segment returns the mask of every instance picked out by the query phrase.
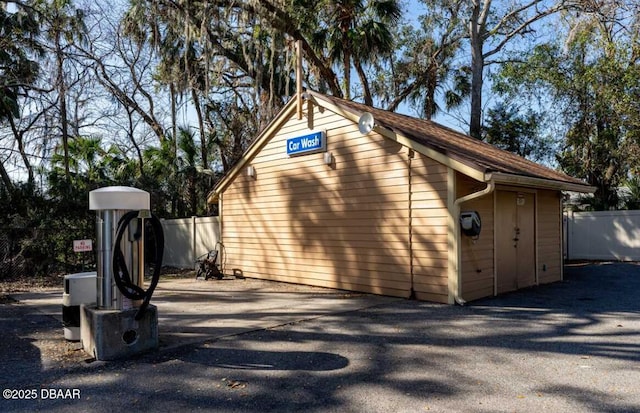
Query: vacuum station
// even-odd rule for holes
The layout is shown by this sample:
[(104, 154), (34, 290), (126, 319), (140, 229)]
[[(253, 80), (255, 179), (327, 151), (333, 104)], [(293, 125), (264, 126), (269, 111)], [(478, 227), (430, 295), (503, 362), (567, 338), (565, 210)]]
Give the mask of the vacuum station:
[[(123, 358), (158, 348), (158, 322), (157, 307), (149, 303), (159, 279), (164, 245), (164, 237), (161, 223), (150, 211), (150, 197), (148, 192), (135, 188), (120, 186), (113, 186), (94, 190), (89, 193), (89, 209), (96, 211), (96, 242), (97, 264), (95, 282), (95, 300), (88, 304), (81, 304), (79, 309), (80, 323), (80, 339), (84, 350), (99, 360), (110, 360)], [(150, 263), (153, 271), (149, 284), (145, 290), (145, 270)]]

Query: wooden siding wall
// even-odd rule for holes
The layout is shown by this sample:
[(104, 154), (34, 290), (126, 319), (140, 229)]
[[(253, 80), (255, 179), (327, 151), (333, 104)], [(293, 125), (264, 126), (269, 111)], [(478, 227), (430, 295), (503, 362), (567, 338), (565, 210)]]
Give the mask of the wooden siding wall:
[[(227, 254), (225, 269), (229, 273), (235, 268), (242, 269), (244, 276), (406, 297), (410, 294), (409, 205), (407, 149), (375, 133), (363, 136), (354, 123), (327, 110), (320, 111), (316, 106), (311, 120), (291, 118), (265, 146), (251, 163), (256, 169), (255, 179), (241, 173), (222, 195), (222, 235)], [(286, 153), (286, 139), (309, 133), (309, 125), (313, 130), (327, 130), (327, 150), (333, 154), (335, 161), (330, 167), (323, 162), (323, 153), (319, 153), (289, 158)]]
[(448, 262), (447, 223), (448, 211), (446, 203), (447, 197), (447, 184), (448, 174), (447, 167), (419, 153), (415, 153), (411, 161), (411, 231), (413, 283), (414, 292), (417, 299), (446, 303), (448, 299)]
[[(472, 200), (461, 205), (461, 211), (478, 211), (481, 219), (482, 227), (479, 237), (476, 241), (461, 234), (461, 243), (462, 298), (467, 301), (494, 295), (494, 193)], [(486, 184), (474, 180), (461, 174), (456, 173), (456, 190), (458, 198), (468, 194), (482, 190), (486, 188)]]
[[(450, 249), (448, 245), (447, 167), (374, 132), (364, 136), (358, 131), (357, 124), (328, 110), (315, 107), (301, 121), (292, 116), (264, 146), (250, 163), (255, 169), (255, 178), (240, 172), (221, 196), (221, 235), (225, 248), (224, 269), (227, 274), (239, 268), (245, 276), (403, 297), (409, 297), (413, 291), (416, 298), (444, 303), (448, 302), (448, 270)], [(461, 204), (460, 211), (477, 210), (482, 218), (482, 232), (476, 241), (460, 234), (462, 298), (467, 301), (494, 295), (494, 194)], [(557, 191), (537, 190), (536, 194), (537, 256), (538, 283), (559, 281), (562, 275), (560, 200)], [(325, 165), (322, 153), (288, 157), (286, 153), (286, 139), (308, 134), (312, 130), (326, 130), (327, 150), (335, 157), (332, 165)], [(487, 185), (456, 172), (456, 198), (484, 189)]]
[(556, 191), (542, 190), (537, 191), (537, 211), (538, 233), (537, 245), (538, 251), (537, 255), (538, 263), (538, 283), (541, 284), (560, 281), (562, 277), (562, 237), (561, 214), (561, 204), (560, 193)]

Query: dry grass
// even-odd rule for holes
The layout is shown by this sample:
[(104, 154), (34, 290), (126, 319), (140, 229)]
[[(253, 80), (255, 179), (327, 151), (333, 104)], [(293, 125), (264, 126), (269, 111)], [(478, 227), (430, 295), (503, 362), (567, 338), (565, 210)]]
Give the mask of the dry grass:
[[(16, 277), (0, 280), (0, 304), (9, 303), (13, 300), (8, 296), (13, 293), (24, 292), (40, 292), (61, 290), (64, 286), (64, 276), (67, 274), (52, 274), (48, 276), (32, 277)], [(165, 267), (161, 272), (161, 279), (194, 278), (195, 274), (194, 270), (188, 269), (181, 269)]]

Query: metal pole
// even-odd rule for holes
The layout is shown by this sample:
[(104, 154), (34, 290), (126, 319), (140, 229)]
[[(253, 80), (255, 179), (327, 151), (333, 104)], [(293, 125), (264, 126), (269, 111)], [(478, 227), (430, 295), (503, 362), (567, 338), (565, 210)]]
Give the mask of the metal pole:
[(138, 278), (137, 285), (142, 288), (144, 287), (145, 262), (145, 253), (144, 249), (145, 245), (145, 219), (141, 217), (140, 221), (141, 229), (140, 227), (141, 233), (140, 238), (138, 242), (138, 253), (137, 257), (138, 261)]
[[(133, 283), (141, 288), (144, 288), (144, 275), (145, 271), (144, 250), (145, 239), (144, 238), (145, 218), (140, 218), (135, 221), (138, 226), (136, 230), (140, 232), (138, 240), (136, 240), (136, 246), (132, 245), (132, 264), (131, 271)], [(133, 302), (133, 307), (139, 307), (143, 300), (137, 300)]]
[(102, 275), (104, 270), (103, 265), (103, 225), (104, 227), (103, 211), (98, 211), (96, 214), (96, 270), (97, 275), (96, 280), (96, 303), (99, 308), (103, 307), (102, 280)]
[[(112, 259), (115, 248), (120, 248), (124, 258), (126, 267), (131, 277), (131, 272), (132, 264), (131, 266), (132, 253), (131, 242), (129, 242), (129, 227), (125, 228), (125, 229), (119, 246), (113, 245), (111, 260)], [(121, 310), (131, 309), (131, 300), (123, 296), (120, 292), (114, 280), (112, 281), (114, 309)], [(114, 213), (114, 225), (113, 242), (115, 242), (116, 234), (118, 230), (117, 226), (120, 219), (129, 211), (125, 210), (116, 210)]]
[(97, 249), (98, 255), (97, 278), (97, 304), (99, 308), (106, 309), (112, 309), (112, 283), (113, 279), (112, 276), (111, 253), (112, 249), (113, 221), (113, 210), (102, 210), (97, 216)]

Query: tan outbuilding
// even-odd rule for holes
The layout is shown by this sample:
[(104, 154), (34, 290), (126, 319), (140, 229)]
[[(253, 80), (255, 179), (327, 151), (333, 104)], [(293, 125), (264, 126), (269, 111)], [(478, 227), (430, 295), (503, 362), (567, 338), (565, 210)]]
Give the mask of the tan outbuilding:
[(562, 191), (593, 192), (593, 188), (578, 180), (437, 124), (313, 92), (306, 92), (299, 106), (293, 98), (248, 149), (238, 164), (221, 180), (208, 197), (209, 203), (218, 202), (226, 273), (240, 272), (245, 276), (455, 304), (562, 279)]

